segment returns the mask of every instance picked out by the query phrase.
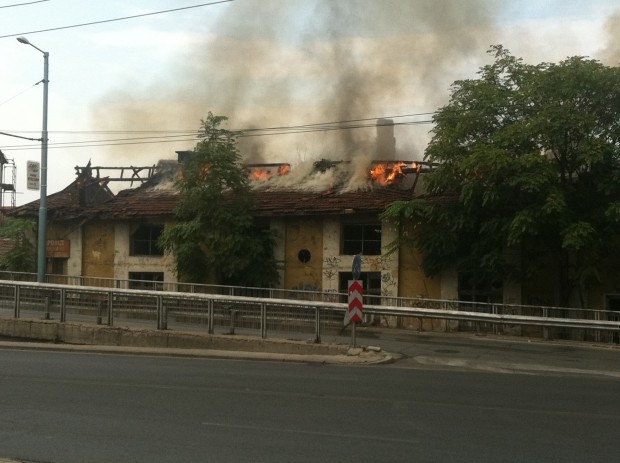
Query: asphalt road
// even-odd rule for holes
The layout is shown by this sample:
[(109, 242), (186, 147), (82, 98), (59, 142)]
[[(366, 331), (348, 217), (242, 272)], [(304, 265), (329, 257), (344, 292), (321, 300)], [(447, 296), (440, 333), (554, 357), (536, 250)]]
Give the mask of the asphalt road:
[(395, 355), (398, 367), (411, 368), (442, 368), (510, 373), (547, 374), (600, 376), (620, 379), (620, 346), (616, 344), (559, 341), (561, 340), (548, 341), (498, 335), (481, 335), (462, 333), (439, 333), (427, 332), (419, 333), (411, 330), (379, 329), (359, 329), (358, 341), (360, 345), (375, 345)]
[(426, 366), (410, 356), (394, 364), (359, 367), (145, 356), (95, 354), (0, 349), (0, 458), (59, 463), (110, 462), (447, 462), (618, 461), (617, 439), (620, 422), (620, 381), (612, 376), (577, 374), (509, 374), (487, 370)]

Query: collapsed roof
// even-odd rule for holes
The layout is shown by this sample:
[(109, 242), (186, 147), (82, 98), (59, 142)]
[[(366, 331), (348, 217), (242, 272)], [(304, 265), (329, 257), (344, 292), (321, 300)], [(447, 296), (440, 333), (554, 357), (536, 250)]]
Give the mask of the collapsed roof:
[[(383, 171), (398, 172), (398, 177), (389, 182), (378, 182), (367, 168), (360, 169), (353, 163), (323, 159), (301, 169), (291, 169), (290, 164), (254, 164), (246, 166), (250, 180), (257, 169), (262, 174), (250, 182), (255, 192), (256, 207), (253, 214), (260, 217), (316, 216), (379, 212), (395, 201), (412, 199), (416, 188), (418, 175), (431, 167), (417, 163), (405, 163), (401, 161), (381, 161)], [(175, 186), (175, 177), (181, 165), (176, 161), (161, 161), (151, 176), (138, 187), (124, 190), (115, 195), (107, 188), (107, 180), (92, 176), (93, 168), (78, 169), (78, 178), (63, 190), (48, 197), (48, 216), (50, 221), (93, 218), (120, 220), (134, 219), (149, 220), (162, 220), (173, 217), (174, 210), (179, 200), (179, 194)], [(20, 217), (35, 217), (38, 212), (38, 200), (13, 210), (10, 215)], [(373, 170), (379, 165), (374, 161)], [(392, 163), (385, 167), (384, 162)]]

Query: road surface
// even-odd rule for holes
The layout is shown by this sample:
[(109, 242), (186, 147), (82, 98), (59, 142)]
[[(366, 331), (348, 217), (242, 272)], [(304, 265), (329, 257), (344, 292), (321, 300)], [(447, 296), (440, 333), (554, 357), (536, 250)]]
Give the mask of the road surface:
[(458, 368), (428, 368), (418, 362), (365, 367), (144, 356), (0, 349), (0, 458), (56, 463), (189, 462), (446, 462), (619, 461), (617, 438), (620, 425), (620, 380), (611, 376), (576, 374), (514, 374)]

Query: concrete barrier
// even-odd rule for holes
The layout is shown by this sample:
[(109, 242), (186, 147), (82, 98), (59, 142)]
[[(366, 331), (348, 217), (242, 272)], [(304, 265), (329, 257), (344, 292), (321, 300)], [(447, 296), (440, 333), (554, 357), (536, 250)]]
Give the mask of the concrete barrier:
[(347, 355), (348, 345), (320, 344), (309, 342), (259, 338), (234, 335), (212, 335), (205, 333), (195, 333), (164, 330), (135, 329), (85, 324), (66, 323), (50, 320), (37, 320), (6, 318), (0, 318), (0, 336), (28, 340), (83, 345), (168, 348), (185, 349), (200, 349), (306, 355)]

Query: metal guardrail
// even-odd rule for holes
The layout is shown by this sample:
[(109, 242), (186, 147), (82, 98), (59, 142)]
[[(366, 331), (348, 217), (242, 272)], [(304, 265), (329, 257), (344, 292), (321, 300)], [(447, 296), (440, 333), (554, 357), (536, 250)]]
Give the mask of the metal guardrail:
[[(46, 274), (46, 283), (60, 284), (70, 286), (122, 289), (137, 289), (151, 291), (216, 294), (232, 296), (260, 297), (274, 299), (300, 300), (318, 302), (346, 302), (348, 294), (330, 291), (314, 291), (302, 289), (261, 288), (188, 283), (147, 281), (83, 276), (73, 276)], [(547, 318), (605, 320), (611, 317), (620, 318), (620, 313), (602, 309), (590, 309), (534, 305), (472, 302), (468, 301), (431, 299), (420, 297), (403, 297), (366, 294), (363, 299), (366, 306), (375, 305), (383, 307), (412, 308), (430, 308), (440, 310), (453, 310), (494, 314), (517, 314)], [(33, 273), (0, 271), (0, 280), (36, 282), (37, 275)]]
[[(54, 319), (62, 322), (95, 323), (111, 326), (202, 331), (210, 333), (248, 334), (267, 338), (309, 339), (320, 343), (322, 335), (342, 333), (346, 303), (195, 293), (137, 290), (8, 281), (0, 281), (0, 314), (17, 318), (33, 318)], [(425, 320), (439, 320), (443, 322), (442, 331), (456, 331), (472, 328), (478, 330), (490, 325), (493, 329), (504, 327), (536, 327), (544, 329), (579, 330), (593, 334), (593, 341), (616, 342), (620, 333), (620, 321), (552, 316), (548, 310), (544, 316), (503, 312), (497, 307), (492, 311), (462, 310), (457, 301), (429, 301), (442, 303), (436, 307), (404, 307), (370, 304), (364, 305), (364, 316), (373, 321), (396, 321), (395, 326), (405, 320), (419, 320), (418, 329), (423, 330)]]

